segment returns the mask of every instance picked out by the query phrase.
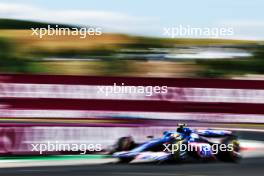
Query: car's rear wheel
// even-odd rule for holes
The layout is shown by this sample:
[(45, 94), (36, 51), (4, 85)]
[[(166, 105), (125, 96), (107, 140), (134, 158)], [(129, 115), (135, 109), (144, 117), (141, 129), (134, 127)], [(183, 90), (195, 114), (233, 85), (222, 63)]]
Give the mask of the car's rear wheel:
[(121, 139), (120, 137), (114, 146), (113, 150), (111, 150), (110, 154), (117, 152), (123, 151), (127, 151), (131, 150), (137, 146), (132, 137), (121, 137)]

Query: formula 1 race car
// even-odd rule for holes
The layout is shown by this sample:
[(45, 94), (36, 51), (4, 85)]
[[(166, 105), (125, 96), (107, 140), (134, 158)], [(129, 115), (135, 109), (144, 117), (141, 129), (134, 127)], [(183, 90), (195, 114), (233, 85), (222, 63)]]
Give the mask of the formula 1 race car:
[(119, 159), (123, 163), (128, 163), (134, 160), (139, 161), (148, 161), (167, 162), (171, 162), (187, 160), (189, 159), (201, 161), (205, 161), (218, 160), (228, 162), (237, 162), (241, 157), (240, 152), (240, 148), (237, 136), (234, 135), (231, 131), (221, 130), (192, 130), (189, 128), (185, 127), (185, 124), (180, 124), (176, 131), (165, 131), (162, 138), (156, 139), (151, 139), (144, 143), (138, 144), (133, 141), (132, 137), (123, 137), (118, 140), (115, 146), (112, 156)]

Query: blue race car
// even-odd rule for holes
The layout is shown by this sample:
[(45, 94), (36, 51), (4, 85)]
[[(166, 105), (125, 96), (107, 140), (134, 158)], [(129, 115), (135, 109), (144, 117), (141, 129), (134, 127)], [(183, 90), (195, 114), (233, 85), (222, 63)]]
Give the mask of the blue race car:
[(214, 160), (218, 160), (228, 162), (237, 162), (241, 157), (239, 143), (237, 136), (230, 131), (220, 130), (192, 130), (189, 128), (187, 128), (185, 124), (180, 124), (176, 131), (165, 131), (162, 138), (152, 139), (144, 143), (138, 144), (133, 141), (132, 137), (123, 137), (119, 139), (115, 146), (112, 156), (119, 159), (123, 163), (128, 163), (134, 161), (149, 161), (168, 162), (181, 161), (191, 159), (202, 161)]

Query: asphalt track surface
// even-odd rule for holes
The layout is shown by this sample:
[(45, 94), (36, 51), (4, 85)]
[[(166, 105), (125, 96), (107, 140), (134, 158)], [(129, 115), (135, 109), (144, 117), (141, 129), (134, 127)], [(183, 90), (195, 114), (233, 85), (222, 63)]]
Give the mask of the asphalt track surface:
[[(0, 163), (0, 176), (259, 176), (264, 176), (264, 157), (260, 157), (253, 158), (244, 158), (238, 163), (222, 163), (224, 162), (196, 163), (191, 162), (189, 163), (167, 164), (157, 164), (153, 163), (145, 164), (140, 163), (128, 164), (119, 164), (115, 162), (110, 161), (105, 164), (88, 164), (84, 161), (75, 165), (68, 165), (56, 166), (51, 164), (50, 166), (38, 166), (34, 167), (30, 166), (22, 167), (12, 167), (8, 168), (2, 167), (1, 169), (1, 165), (4, 166), (3, 163)], [(240, 132), (239, 135), (244, 139), (255, 139), (263, 141), (263, 133), (256, 133)], [(35, 163), (40, 161), (36, 160)]]
[(264, 158), (250, 158), (242, 160), (240, 163), (222, 163), (218, 162), (214, 163), (195, 163), (173, 164), (164, 164), (160, 165), (154, 164), (116, 164), (112, 163), (100, 165), (90, 165), (68, 166), (48, 166), (50, 167), (10, 168), (0, 169), (0, 175), (7, 176), (210, 176), (258, 176), (256, 175), (263, 176), (264, 168)]

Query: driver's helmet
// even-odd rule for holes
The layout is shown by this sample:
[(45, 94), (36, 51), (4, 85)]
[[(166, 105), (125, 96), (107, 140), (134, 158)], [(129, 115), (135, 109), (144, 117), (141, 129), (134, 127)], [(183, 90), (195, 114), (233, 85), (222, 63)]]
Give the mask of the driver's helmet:
[(178, 127), (176, 131), (179, 133), (184, 133), (185, 132), (184, 127), (188, 126), (185, 124), (179, 124), (177, 125)]
[(184, 132), (184, 128), (180, 127), (178, 127), (176, 131), (179, 133), (183, 133)]

